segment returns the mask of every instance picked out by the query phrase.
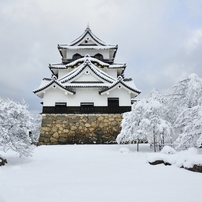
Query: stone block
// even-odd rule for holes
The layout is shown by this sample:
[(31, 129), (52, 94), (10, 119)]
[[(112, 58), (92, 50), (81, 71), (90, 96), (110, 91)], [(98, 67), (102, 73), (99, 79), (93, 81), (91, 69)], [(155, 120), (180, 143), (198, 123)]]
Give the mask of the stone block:
[(74, 131), (78, 128), (75, 126), (71, 126), (70, 129)]
[(50, 142), (54, 143), (55, 141), (55, 143), (58, 142), (58, 139), (51, 137), (50, 140)]
[(67, 138), (61, 137), (60, 137), (58, 141), (60, 144), (67, 144)]
[(61, 132), (60, 137), (68, 137), (68, 134), (66, 133), (62, 133)]
[(59, 135), (56, 131), (53, 135), (54, 138), (59, 138)]
[(87, 123), (86, 122), (85, 127), (91, 127), (91, 124)]
[(53, 115), (43, 116), (43, 120), (44, 126), (42, 123), (41, 133), (38, 145), (45, 144), (75, 144), (73, 143), (82, 144), (106, 143), (115, 142), (116, 136), (120, 133), (121, 127), (122, 115), (104, 115), (101, 114), (97, 115)]
[(43, 141), (45, 143), (49, 143), (50, 142), (50, 138), (44, 138)]

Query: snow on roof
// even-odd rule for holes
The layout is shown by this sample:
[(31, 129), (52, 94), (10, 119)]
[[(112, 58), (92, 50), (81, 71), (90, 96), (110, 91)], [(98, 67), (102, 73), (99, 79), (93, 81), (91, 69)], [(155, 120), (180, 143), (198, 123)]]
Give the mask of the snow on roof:
[(80, 62), (82, 62), (86, 61), (86, 59), (87, 57), (89, 61), (90, 60), (92, 62), (96, 62), (103, 66), (109, 66), (109, 64), (101, 61), (88, 55), (85, 55), (87, 56), (78, 59), (74, 61), (67, 64), (66, 63), (66, 67), (70, 66), (74, 66), (76, 64)]
[(39, 92), (44, 90), (49, 87), (53, 84), (55, 83), (57, 85), (63, 89), (70, 92), (71, 94), (75, 94), (75, 91), (65, 88), (63, 85), (56, 80), (52, 79), (51, 81), (43, 86), (41, 86), (37, 89), (32, 92), (36, 93), (40, 93)]
[(62, 69), (66, 69), (66, 65), (60, 63), (58, 64), (49, 64), (49, 68), (53, 68)]
[(132, 78), (126, 78), (123, 80), (126, 85), (131, 87), (132, 88), (137, 90), (137, 92), (138, 90), (140, 94), (141, 90), (138, 89), (135, 84)]
[[(37, 89), (32, 92), (37, 93), (38, 93), (48, 88), (54, 83), (63, 89), (68, 91), (73, 94), (77, 93), (71, 89), (73, 88), (103, 88), (99, 92), (101, 95), (112, 89), (116, 87), (117, 85), (122, 84), (122, 86), (136, 94), (138, 94), (141, 92), (136, 87), (132, 79), (124, 79), (120, 76), (117, 80), (105, 73), (105, 72), (98, 68), (93, 64), (90, 62), (89, 57), (85, 57), (85, 61), (78, 67), (67, 74), (61, 78), (57, 80), (53, 78), (54, 79), (50, 79), (44, 78), (41, 86)], [(108, 82), (109, 83), (97, 82), (87, 82), (89, 81), (84, 82), (80, 82), (64, 83), (74, 78), (82, 72), (86, 67), (88, 67), (98, 76), (104, 80)]]
[(120, 64), (122, 63), (118, 64), (115, 64), (109, 65), (110, 70), (111, 69), (124, 68), (125, 69), (126, 68), (126, 64), (122, 64), (124, 63)]
[(87, 66), (99, 77), (108, 82), (112, 83), (116, 80), (115, 79), (100, 69), (95, 66), (89, 59), (90, 57), (89, 56), (85, 57), (85, 60), (80, 66), (68, 73), (58, 80), (62, 83), (64, 83), (74, 78), (82, 72)]
[(85, 37), (88, 33), (96, 42), (102, 46), (107, 46), (107, 44), (94, 35), (89, 27), (88, 25), (87, 27), (83, 34), (79, 37), (73, 41), (68, 45), (73, 46), (75, 45), (85, 38)]
[(93, 87), (100, 88), (108, 87), (111, 85), (108, 83), (69, 83), (65, 86), (67, 87), (78, 88), (95, 88)]
[(63, 48), (69, 50), (106, 50), (113, 49), (117, 49), (118, 47), (117, 45), (105, 46), (72, 46), (65, 44), (61, 45), (58, 45), (59, 48)]
[(117, 85), (122, 84), (125, 88), (130, 90), (131, 91), (136, 94), (140, 94), (140, 91), (138, 89), (134, 88), (133, 88), (125, 83), (126, 82), (122, 81), (124, 80), (119, 77), (117, 81), (113, 83), (110, 87), (106, 88), (105, 89), (100, 91), (99, 93), (102, 95), (104, 93), (105, 93), (110, 90), (116, 87)]
[(95, 58), (88, 55), (86, 55), (86, 56), (73, 61), (67, 64), (64, 64), (66, 65), (59, 63), (61, 64), (49, 64), (49, 68), (53, 68), (62, 69), (72, 66), (73, 66), (80, 62), (82, 63), (83, 62), (87, 59), (85, 58), (88, 57), (88, 59), (92, 62), (96, 62), (101, 65), (104, 66), (108, 67), (110, 69), (124, 68), (124, 69), (126, 68), (126, 64), (114, 64), (110, 65), (107, 63), (101, 61)]

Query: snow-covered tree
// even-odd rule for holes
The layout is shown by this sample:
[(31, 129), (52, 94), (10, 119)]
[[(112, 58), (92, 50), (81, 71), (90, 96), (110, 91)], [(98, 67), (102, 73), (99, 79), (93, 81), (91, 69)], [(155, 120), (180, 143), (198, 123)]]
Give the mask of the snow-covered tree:
[(165, 114), (166, 120), (172, 123), (173, 124), (180, 113), (188, 108), (199, 105), (202, 95), (202, 79), (199, 78), (196, 74), (192, 73), (187, 77), (186, 78), (179, 81), (172, 87), (168, 90), (161, 94), (162, 99), (165, 106)]
[[(170, 89), (164, 93), (159, 93), (157, 90), (153, 90), (149, 97), (145, 99), (139, 101), (133, 105), (132, 111), (125, 114), (124, 118), (122, 122), (122, 129), (120, 134), (118, 135), (117, 140), (118, 143), (131, 143), (146, 138), (148, 142), (152, 145), (162, 145), (165, 143), (171, 143), (173, 134), (179, 135), (175, 144), (180, 148), (197, 147), (201, 146), (202, 142), (202, 137), (201, 133), (202, 129), (202, 114), (201, 110), (202, 106), (202, 79), (195, 74), (190, 74), (188, 77), (178, 82)], [(175, 130), (173, 129), (175, 125)]]
[(164, 107), (159, 98), (159, 97), (157, 90), (153, 91), (148, 99), (143, 99), (139, 101), (133, 105), (132, 111), (124, 115), (122, 123), (122, 129), (120, 133), (117, 137), (117, 141), (119, 144), (122, 143), (130, 143), (134, 141), (139, 143), (139, 140), (143, 140), (147, 139), (147, 140), (150, 144), (154, 145), (154, 150), (156, 150), (156, 144), (161, 145), (165, 142), (169, 140), (169, 144), (171, 141), (171, 137), (173, 134), (172, 123), (171, 125), (168, 121), (164, 120), (164, 112), (163, 114)]
[(166, 109), (167, 120), (174, 124), (176, 131), (179, 135), (175, 143), (179, 148), (188, 148), (194, 146), (196, 146), (201, 144), (199, 140), (200, 138), (199, 130), (196, 128), (200, 128), (200, 124), (201, 116), (200, 109), (202, 105), (202, 79), (198, 77), (199, 76), (193, 73), (186, 78), (178, 82), (164, 95), (164, 99), (166, 104), (167, 110)]
[(18, 153), (19, 153), (20, 156), (30, 156), (32, 153), (34, 146), (32, 145), (32, 141), (30, 137), (30, 133), (32, 128), (32, 117), (27, 109), (28, 106), (24, 102), (20, 103), (15, 102), (11, 100), (4, 100), (0, 99), (0, 146), (2, 146), (4, 152), (8, 151), (9, 149), (13, 150)]
[(180, 132), (179, 136), (175, 142), (178, 148), (186, 149), (190, 147), (200, 147), (202, 144), (202, 106), (194, 106), (196, 107), (188, 108), (180, 113), (175, 123), (174, 122), (175, 127), (179, 129), (181, 131)]
[(122, 129), (120, 133), (117, 137), (116, 142), (117, 140), (118, 144), (125, 143), (132, 143), (136, 142), (138, 144), (141, 139), (142, 141), (146, 140), (145, 132), (144, 134), (143, 132), (139, 126), (142, 118), (143, 118), (144, 107), (145, 105), (145, 100), (141, 100), (133, 105), (132, 110), (131, 112), (124, 113), (123, 116), (122, 125), (121, 123)]
[(143, 129), (147, 132), (147, 139), (150, 144), (154, 146), (154, 150), (156, 151), (156, 146), (162, 147), (165, 143), (167, 144), (172, 142), (172, 137), (174, 133), (173, 130), (172, 124), (165, 120), (165, 107), (159, 95), (160, 94), (155, 91), (153, 91), (147, 101), (147, 105), (145, 113), (145, 119), (141, 120), (143, 121), (142, 125)]
[(167, 94), (168, 100), (168, 104), (171, 106), (175, 106), (188, 108), (199, 105), (200, 99), (201, 101), (202, 91), (202, 79), (198, 77), (199, 76), (194, 73), (192, 73), (186, 78), (177, 82), (168, 92)]
[(33, 118), (32, 124), (32, 128), (30, 133), (30, 137), (32, 141), (33, 144), (37, 144), (40, 134), (41, 127), (42, 117), (39, 113), (35, 118)]

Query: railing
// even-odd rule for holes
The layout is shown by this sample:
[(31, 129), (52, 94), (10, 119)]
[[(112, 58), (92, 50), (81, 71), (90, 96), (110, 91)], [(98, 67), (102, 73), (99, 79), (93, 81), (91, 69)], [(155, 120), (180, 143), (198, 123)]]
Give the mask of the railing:
[(43, 109), (42, 113), (45, 114), (118, 114), (130, 111), (131, 110), (131, 106), (114, 106), (106, 107), (100, 106), (86, 107), (68, 107), (64, 106), (60, 107), (48, 107), (44, 106)]

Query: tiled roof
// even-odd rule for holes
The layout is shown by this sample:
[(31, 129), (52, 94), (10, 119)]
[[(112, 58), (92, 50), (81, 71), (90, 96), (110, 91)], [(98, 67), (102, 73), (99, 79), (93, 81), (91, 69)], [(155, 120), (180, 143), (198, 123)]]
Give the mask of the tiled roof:
[(118, 85), (121, 84), (126, 88), (135, 93), (139, 94), (140, 92), (140, 91), (131, 87), (126, 84), (125, 83), (123, 80), (118, 80), (111, 85), (111, 86), (100, 91), (99, 90), (99, 94), (102, 94), (112, 89)]
[(89, 27), (90, 26), (88, 26), (82, 35), (73, 41), (68, 45), (73, 46), (78, 43), (85, 38), (85, 37), (88, 33), (96, 42), (102, 46), (107, 46), (107, 44), (94, 35)]
[(35, 93), (37, 93), (44, 90), (49, 87), (53, 84), (55, 83), (57, 85), (65, 90), (66, 90), (72, 93), (73, 94), (75, 94), (75, 91), (72, 90), (64, 87), (64, 86), (55, 80), (51, 80), (51, 82), (46, 85), (45, 85), (42, 87), (33, 91)]
[(89, 67), (92, 71), (94, 73), (99, 77), (104, 80), (110, 83), (112, 83), (116, 80), (115, 79), (97, 67), (92, 63), (91, 62), (88, 58), (89, 57), (85, 57), (85, 61), (80, 66), (68, 73), (58, 80), (62, 83), (64, 83), (74, 78), (78, 75), (87, 67)]
[(113, 49), (117, 49), (118, 47), (117, 45), (107, 46), (74, 46), (63, 44), (65, 45), (58, 45), (59, 50), (60, 49), (75, 50), (106, 50)]
[[(77, 64), (78, 63), (82, 63), (86, 60), (86, 56), (81, 58), (80, 58), (76, 60), (64, 65), (65, 64), (58, 63), (60, 64), (49, 64), (49, 68), (52, 69), (65, 69), (65, 68), (73, 66)], [(110, 69), (124, 68), (124, 69), (126, 68), (126, 64), (114, 64), (110, 65), (107, 63), (99, 60), (93, 57), (89, 56), (88, 55), (88, 60), (92, 61), (90, 62), (95, 62), (102, 66), (105, 66), (109, 68)]]
[(91, 62), (95, 62), (103, 66), (105, 66), (109, 67), (109, 64), (101, 61), (95, 58), (89, 56), (89, 55), (85, 55), (87, 56), (78, 59), (69, 63), (64, 65), (65, 64), (49, 64), (49, 67), (52, 68), (67, 68), (67, 67), (76, 65), (78, 63), (82, 63), (86, 61), (86, 59), (90, 60)]

